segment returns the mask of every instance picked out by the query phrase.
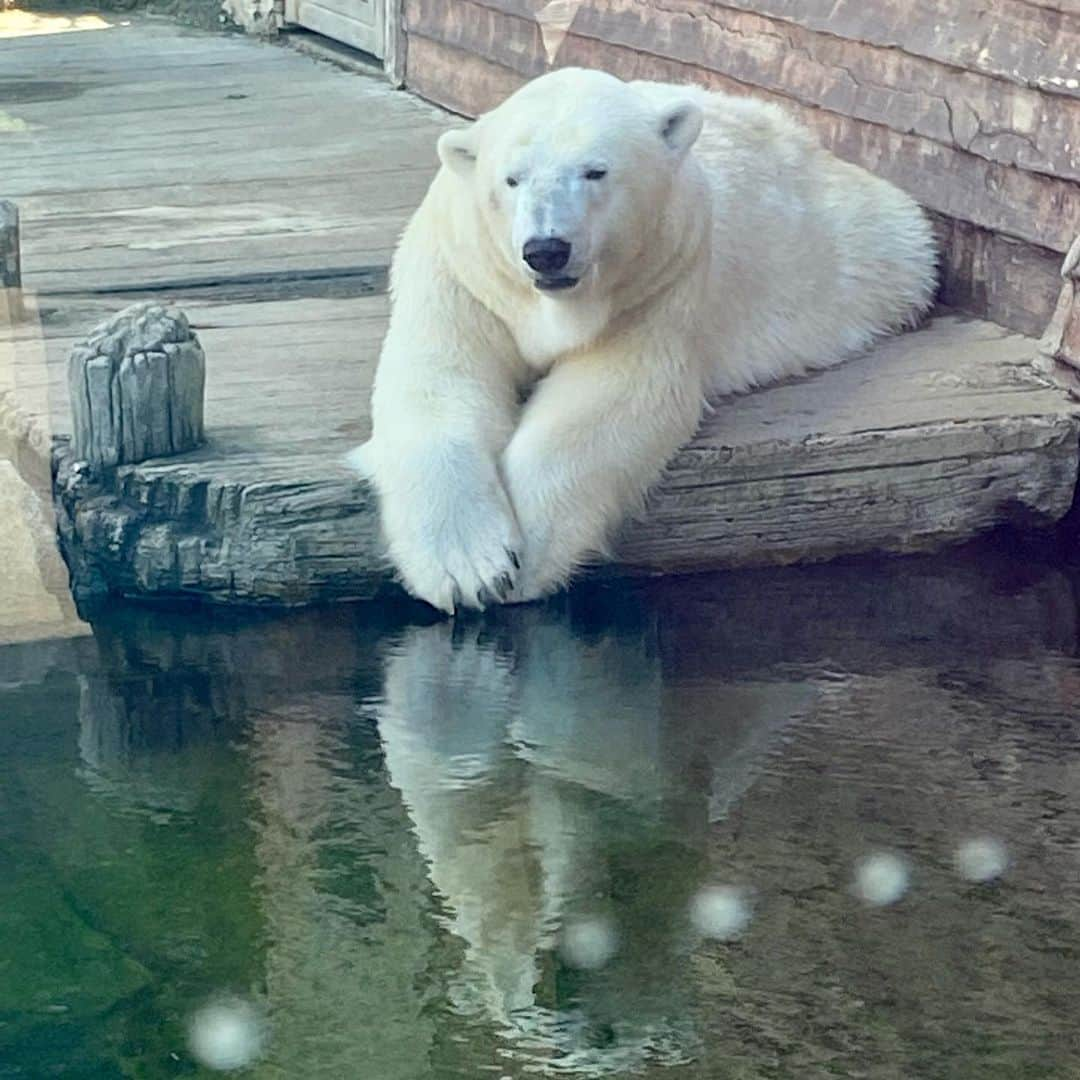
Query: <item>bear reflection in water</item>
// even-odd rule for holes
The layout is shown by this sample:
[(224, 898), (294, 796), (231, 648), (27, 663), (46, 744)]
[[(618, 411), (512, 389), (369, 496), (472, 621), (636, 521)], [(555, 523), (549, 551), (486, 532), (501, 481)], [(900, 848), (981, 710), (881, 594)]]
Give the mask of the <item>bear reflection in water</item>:
[(465, 948), (451, 996), (457, 1009), (495, 1021), (522, 1054), (559, 1059), (562, 1069), (615, 1071), (645, 1060), (675, 1062), (693, 1057), (688, 963), (696, 940), (691, 918), (695, 899), (708, 885), (724, 881), (722, 867), (710, 865), (706, 851), (709, 822), (723, 815), (748, 785), (778, 731), (813, 702), (813, 687), (779, 682), (666, 685), (650, 628), (634, 622), (580, 633), (551, 611), (519, 610), (493, 628), (441, 624), (411, 630), (387, 657), (383, 703), (377, 713), (391, 783), (400, 790), (445, 911), (445, 923)]
[[(206, 943), (217, 978), (223, 963), (215, 922), (218, 911), (251, 911), (261, 944), (230, 943), (232, 987), (262, 997), (272, 1024), (267, 1066), (312, 1078), (376, 1074), (383, 1080), (473, 1074), (501, 1053), (506, 1068), (612, 1075), (646, 1062), (675, 1064), (696, 1054), (693, 1014), (703, 908), (715, 924), (716, 886), (749, 886), (710, 861), (708, 831), (746, 791), (786, 725), (815, 708), (816, 683), (709, 670), (667, 637), (656, 611), (586, 593), (583, 603), (512, 609), (453, 623), (377, 629), (376, 640), (328, 614), (236, 631), (220, 623), (151, 625), (145, 612), (115, 630), (97, 627), (101, 666), (81, 679), (79, 770), (96, 839), (86, 855), (98, 865), (130, 866), (124, 878), (144, 883), (131, 902), (169, 910), (168, 940), (179, 943), (181, 983), (203, 988), (171, 1009), (194, 1011), (218, 989), (190, 959), (190, 942)], [(172, 876), (140, 872), (150, 844)], [(466, 1066), (442, 1060), (463, 1053)]]

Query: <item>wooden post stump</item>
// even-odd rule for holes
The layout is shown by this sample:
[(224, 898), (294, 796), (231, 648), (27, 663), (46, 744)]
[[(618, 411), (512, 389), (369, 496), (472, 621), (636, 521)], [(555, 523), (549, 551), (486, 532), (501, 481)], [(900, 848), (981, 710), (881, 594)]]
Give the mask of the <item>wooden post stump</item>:
[(1063, 284), (1056, 308), (1041, 343), (1042, 351), (1055, 360), (1080, 370), (1080, 235), (1071, 246), (1064, 260), (1061, 270)]
[(17, 206), (12, 202), (0, 199), (0, 288), (9, 289), (21, 289), (21, 274), (19, 228), (19, 216)]
[(67, 368), (73, 420), (73, 447), (76, 457), (98, 467), (111, 467), (189, 451), (202, 443), (205, 358), (200, 344), (182, 311), (142, 302), (120, 311), (73, 348)]
[(14, 323), (21, 320), (23, 316), (21, 277), (19, 215), (16, 203), (0, 199), (0, 320)]

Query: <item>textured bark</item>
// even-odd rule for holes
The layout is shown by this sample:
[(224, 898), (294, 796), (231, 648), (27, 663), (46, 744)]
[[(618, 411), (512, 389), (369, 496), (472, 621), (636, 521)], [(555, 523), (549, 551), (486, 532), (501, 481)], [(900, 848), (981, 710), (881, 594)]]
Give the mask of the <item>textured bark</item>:
[(100, 468), (180, 453), (195, 448), (203, 439), (203, 396), (205, 381), (205, 358), (198, 340), (181, 311), (169, 311), (150, 302), (131, 305), (101, 325), (73, 349), (68, 363), (68, 381), (74, 434), (72, 448), (76, 457)]
[(734, 0), (722, 6), (769, 16), (847, 39), (899, 50), (963, 69), (978, 71), (1009, 82), (1037, 87), (1050, 93), (1080, 97), (1076, 66), (1080, 58), (1080, 23), (1073, 16), (1079, 14), (1075, 0), (1057, 0), (1056, 9), (1019, 0), (988, 0), (983, 4), (973, 4), (968, 0), (823, 0)]

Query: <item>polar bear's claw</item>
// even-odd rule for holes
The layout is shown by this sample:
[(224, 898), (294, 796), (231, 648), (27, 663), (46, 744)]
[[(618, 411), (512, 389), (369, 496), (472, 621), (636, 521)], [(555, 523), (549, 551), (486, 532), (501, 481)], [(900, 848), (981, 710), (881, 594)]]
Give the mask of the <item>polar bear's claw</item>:
[[(466, 527), (454, 527), (445, 522), (438, 532), (441, 542), (426, 545), (416, 540), (393, 546), (393, 558), (400, 570), (404, 586), (414, 596), (449, 614), (461, 609), (482, 609), (507, 600), (514, 590), (518, 574), (512, 562), (513, 549), (505, 541), (516, 537), (506, 535), (514, 531), (511, 521), (495, 519), (484, 525), (479, 523), (484, 519), (475, 519)], [(455, 538), (469, 536), (470, 543), (463, 544)]]

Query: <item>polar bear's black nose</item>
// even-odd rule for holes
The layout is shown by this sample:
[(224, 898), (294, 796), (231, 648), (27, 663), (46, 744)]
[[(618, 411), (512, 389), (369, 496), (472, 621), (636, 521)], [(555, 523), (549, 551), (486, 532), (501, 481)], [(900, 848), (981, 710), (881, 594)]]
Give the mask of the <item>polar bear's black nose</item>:
[(530, 268), (539, 273), (549, 274), (563, 269), (569, 261), (571, 250), (571, 244), (559, 238), (535, 238), (526, 242), (523, 249), (523, 258)]

